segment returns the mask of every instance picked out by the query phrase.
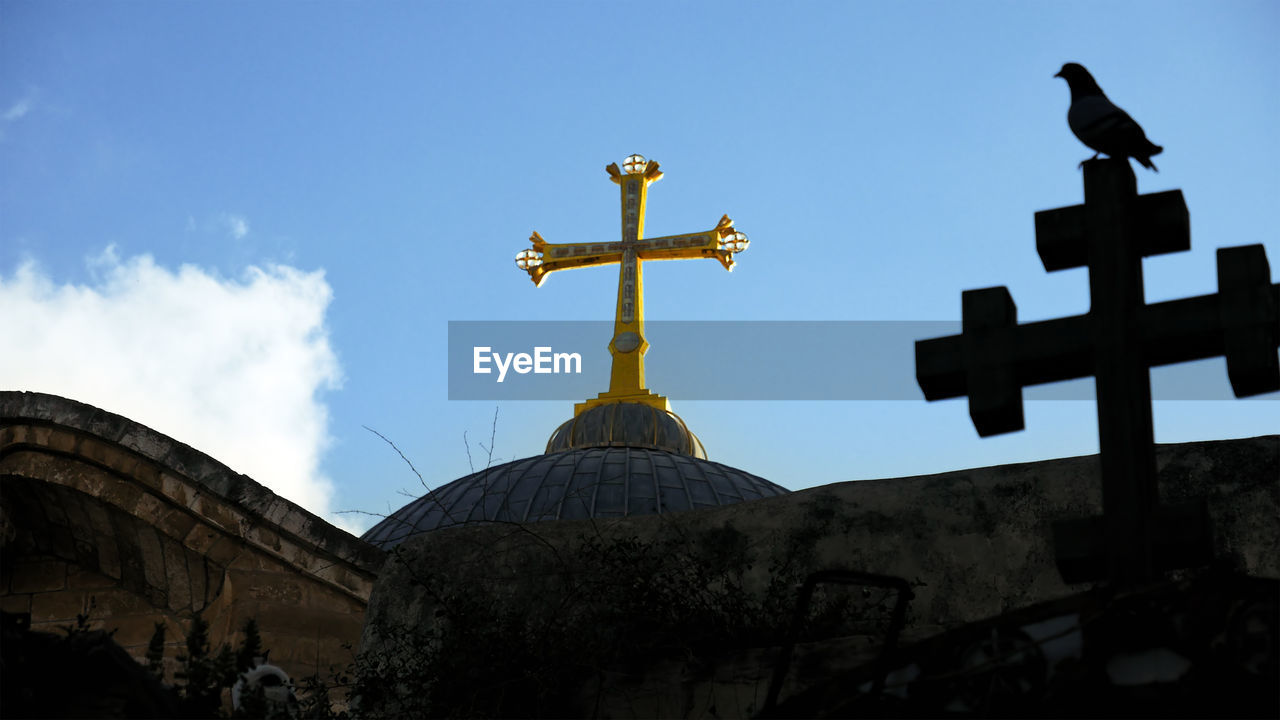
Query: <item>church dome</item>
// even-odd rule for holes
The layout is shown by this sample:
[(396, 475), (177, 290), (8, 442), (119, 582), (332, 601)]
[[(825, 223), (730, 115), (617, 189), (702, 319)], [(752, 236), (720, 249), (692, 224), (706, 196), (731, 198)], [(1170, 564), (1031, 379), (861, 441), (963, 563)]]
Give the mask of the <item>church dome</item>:
[(402, 507), (366, 532), (361, 539), (388, 550), (411, 536), (453, 526), (492, 522), (530, 522), (659, 514), (725, 505), (750, 500), (789, 494), (786, 489), (750, 473), (690, 455), (651, 447), (588, 447), (561, 450), (492, 467), (451, 482)]
[(644, 404), (632, 402), (616, 402), (591, 407), (562, 424), (552, 435), (546, 447), (548, 453), (575, 448), (598, 447), (629, 447), (659, 449), (706, 459), (707, 455), (700, 441), (676, 414)]

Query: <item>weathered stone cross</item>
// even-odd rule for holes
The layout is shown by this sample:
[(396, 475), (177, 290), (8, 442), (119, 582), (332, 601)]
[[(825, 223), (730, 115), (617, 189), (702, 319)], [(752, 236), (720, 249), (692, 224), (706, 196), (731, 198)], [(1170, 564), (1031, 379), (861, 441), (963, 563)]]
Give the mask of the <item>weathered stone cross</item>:
[(1091, 306), (1086, 315), (1018, 325), (1015, 304), (1005, 286), (962, 292), (963, 334), (916, 342), (917, 379), (928, 401), (968, 395), (970, 414), (981, 437), (1023, 429), (1021, 388), (1025, 386), (1093, 375), (1096, 379), (1104, 517), (1061, 523), (1054, 529), (1059, 567), (1067, 583), (1106, 578), (1116, 582), (1143, 581), (1164, 570), (1202, 563), (1212, 551), (1204, 505), (1160, 506), (1158, 500), (1148, 368), (1225, 355), (1231, 384), (1238, 398), (1280, 389), (1280, 285), (1273, 284), (1262, 244), (1218, 249), (1218, 294), (1145, 305), (1141, 258), (1190, 249), (1189, 215), (1180, 190), (1137, 196), (1134, 176), (1126, 160), (1086, 161), (1084, 172), (1085, 204), (1036, 213), (1037, 250), (1047, 271), (1088, 266)]
[(649, 346), (644, 333), (642, 260), (715, 258), (730, 272), (735, 264), (733, 256), (750, 244), (745, 234), (734, 230), (732, 220), (725, 214), (715, 228), (703, 232), (653, 238), (643, 237), (647, 186), (663, 177), (658, 164), (635, 154), (624, 159), (622, 172), (615, 163), (605, 167), (612, 181), (621, 186), (622, 242), (548, 244), (535, 230), (530, 239), (534, 246), (516, 255), (517, 266), (528, 273), (538, 287), (550, 272), (617, 263), (621, 266), (613, 337), (609, 345), (612, 361), (609, 391), (575, 406), (575, 415), (593, 406), (615, 402), (637, 402), (670, 411), (668, 399), (645, 388), (644, 356)]

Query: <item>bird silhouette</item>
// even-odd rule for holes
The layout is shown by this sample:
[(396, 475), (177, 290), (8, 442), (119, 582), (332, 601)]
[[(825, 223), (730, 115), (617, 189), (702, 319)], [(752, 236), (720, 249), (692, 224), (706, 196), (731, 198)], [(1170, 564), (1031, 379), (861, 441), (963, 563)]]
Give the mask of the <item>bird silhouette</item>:
[(1071, 92), (1071, 102), (1068, 113), (1068, 124), (1075, 136), (1088, 147), (1096, 151), (1091, 160), (1104, 153), (1113, 158), (1132, 157), (1149, 170), (1159, 171), (1149, 158), (1162, 152), (1163, 148), (1149, 141), (1141, 127), (1125, 112), (1110, 101), (1087, 70), (1077, 63), (1067, 63), (1053, 76), (1065, 79)]

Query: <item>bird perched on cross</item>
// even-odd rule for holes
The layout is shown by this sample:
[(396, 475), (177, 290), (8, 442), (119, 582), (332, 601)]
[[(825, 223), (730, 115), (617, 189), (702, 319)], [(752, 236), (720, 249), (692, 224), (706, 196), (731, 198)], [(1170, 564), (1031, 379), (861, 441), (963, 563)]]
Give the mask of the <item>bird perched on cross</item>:
[(1108, 99), (1090, 73), (1083, 66), (1076, 63), (1066, 63), (1054, 77), (1062, 77), (1068, 84), (1072, 96), (1068, 114), (1068, 124), (1075, 136), (1088, 147), (1096, 151), (1093, 159), (1104, 153), (1112, 158), (1133, 157), (1144, 167), (1159, 172), (1150, 158), (1162, 152), (1163, 148), (1148, 141), (1143, 130), (1126, 112), (1115, 105)]

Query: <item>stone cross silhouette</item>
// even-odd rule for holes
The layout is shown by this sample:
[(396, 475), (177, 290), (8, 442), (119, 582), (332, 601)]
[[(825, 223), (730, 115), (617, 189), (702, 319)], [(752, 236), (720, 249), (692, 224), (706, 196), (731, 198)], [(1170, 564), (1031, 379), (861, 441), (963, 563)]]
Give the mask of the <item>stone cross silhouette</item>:
[(962, 292), (962, 334), (916, 342), (917, 380), (928, 401), (968, 395), (971, 417), (981, 437), (1023, 429), (1021, 388), (1025, 386), (1094, 375), (1096, 382), (1104, 517), (1059, 523), (1054, 530), (1059, 569), (1068, 583), (1106, 578), (1118, 583), (1144, 581), (1164, 570), (1207, 562), (1212, 551), (1205, 505), (1160, 506), (1158, 500), (1149, 375), (1150, 367), (1220, 356), (1226, 357), (1229, 379), (1237, 398), (1280, 389), (1280, 285), (1271, 284), (1265, 249), (1259, 244), (1217, 250), (1219, 293), (1149, 305), (1144, 304), (1142, 257), (1190, 249), (1189, 215), (1180, 190), (1137, 196), (1134, 176), (1127, 160), (1105, 159), (1084, 163), (1084, 204), (1035, 213), (1037, 249), (1047, 272), (1084, 266), (1089, 270), (1091, 307), (1085, 315), (1018, 325), (1015, 304), (1005, 286)]
[(749, 243), (745, 234), (734, 230), (732, 220), (725, 214), (714, 229), (696, 233), (650, 238), (643, 237), (647, 187), (662, 177), (658, 163), (632, 154), (624, 160), (622, 172), (615, 163), (605, 167), (612, 181), (621, 187), (622, 242), (550, 244), (535, 231), (531, 237), (533, 247), (516, 254), (517, 267), (528, 272), (538, 287), (549, 273), (561, 270), (618, 263), (620, 272), (614, 334), (609, 346), (612, 362), (609, 391), (575, 406), (575, 416), (590, 407), (611, 402), (637, 402), (670, 411), (668, 399), (645, 388), (644, 356), (649, 346), (644, 333), (642, 260), (715, 258), (730, 272), (735, 264), (733, 255), (746, 249)]

